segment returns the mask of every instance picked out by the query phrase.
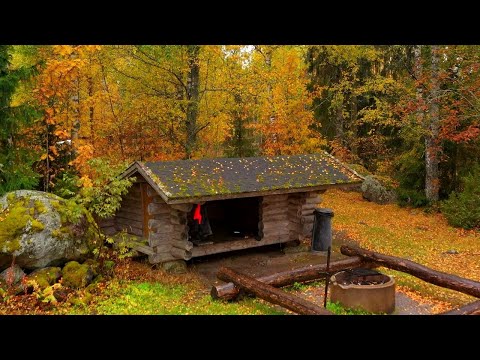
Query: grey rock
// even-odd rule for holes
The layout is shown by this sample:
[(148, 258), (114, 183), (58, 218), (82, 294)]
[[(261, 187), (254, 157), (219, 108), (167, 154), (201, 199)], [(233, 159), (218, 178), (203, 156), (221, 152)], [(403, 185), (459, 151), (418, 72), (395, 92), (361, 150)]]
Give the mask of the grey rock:
[(173, 260), (175, 261), (170, 261), (163, 263), (162, 262), (162, 267), (167, 273), (176, 274), (183, 274), (187, 272), (187, 266), (185, 261), (183, 260)]
[(26, 274), (25, 273), (17, 264), (14, 265), (10, 267), (9, 267), (2, 272), (0, 274), (0, 279), (2, 279), (6, 283), (12, 285), (14, 285), (20, 282)]
[(394, 190), (389, 189), (373, 176), (367, 176), (361, 185), (362, 195), (366, 200), (380, 204), (392, 203), (396, 201), (396, 194)]
[(5, 269), (11, 262), (14, 255), (15, 263), (24, 269), (33, 270), (49, 266), (59, 266), (70, 260), (84, 260), (90, 255), (93, 248), (100, 244), (100, 238), (97, 230), (97, 226), (91, 214), (84, 208), (71, 201), (63, 199), (55, 195), (38, 191), (19, 190), (0, 197), (0, 217), (4, 220), (0, 221), (0, 270)]
[(446, 251), (445, 254), (458, 254), (460, 253), (456, 250), (454, 249), (450, 249)]

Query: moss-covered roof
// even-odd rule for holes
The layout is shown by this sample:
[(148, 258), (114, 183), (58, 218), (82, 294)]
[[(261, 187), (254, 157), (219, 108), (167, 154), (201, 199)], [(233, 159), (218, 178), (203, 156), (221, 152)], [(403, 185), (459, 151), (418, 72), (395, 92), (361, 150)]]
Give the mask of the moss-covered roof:
[(362, 181), (361, 177), (355, 172), (327, 153), (317, 153), (317, 154), (263, 157), (227, 158), (149, 162), (134, 162), (122, 175), (129, 176), (139, 172), (160, 191), (162, 196), (167, 202), (185, 199), (212, 197), (212, 199), (228, 195), (242, 194), (271, 191), (276, 193), (291, 192), (296, 189), (306, 191), (311, 188), (327, 185), (357, 183)]

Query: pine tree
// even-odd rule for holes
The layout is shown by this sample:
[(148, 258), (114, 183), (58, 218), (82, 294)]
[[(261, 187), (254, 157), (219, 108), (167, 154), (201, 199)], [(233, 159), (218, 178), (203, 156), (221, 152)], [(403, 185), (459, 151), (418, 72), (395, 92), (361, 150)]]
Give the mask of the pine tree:
[(35, 71), (35, 67), (21, 67), (17, 69), (11, 69), (11, 61), (12, 57), (11, 52), (12, 47), (8, 45), (0, 45), (0, 194), (9, 191), (20, 189), (30, 189), (36, 186), (38, 180), (38, 176), (32, 169), (33, 155), (31, 150), (20, 149), (18, 142), (23, 127), (31, 122), (35, 115), (35, 111), (31, 106), (25, 105), (20, 105), (16, 106), (12, 105), (12, 99), (20, 82), (29, 78)]

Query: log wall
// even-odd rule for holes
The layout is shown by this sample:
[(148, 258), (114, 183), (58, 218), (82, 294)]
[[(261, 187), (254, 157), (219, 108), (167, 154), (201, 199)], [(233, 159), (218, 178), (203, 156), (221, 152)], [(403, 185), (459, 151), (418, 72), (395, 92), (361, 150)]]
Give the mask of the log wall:
[(303, 237), (307, 236), (311, 236), (314, 220), (313, 210), (321, 203), (320, 192), (308, 192), (304, 193), (292, 193), (288, 194), (264, 196), (260, 204), (259, 236), (269, 242), (275, 238), (278, 243), (295, 240), (299, 240)]
[(111, 217), (113, 218), (103, 219), (97, 219), (96, 217), (96, 221), (100, 229), (105, 235), (110, 236), (116, 234), (117, 232), (115, 225), (115, 217)]
[(128, 233), (138, 236), (144, 236), (143, 215), (142, 200), (141, 187), (141, 183), (134, 183), (129, 190), (129, 192), (123, 197), (120, 208), (117, 212), (114, 218), (114, 227), (117, 233), (124, 230)]
[(148, 238), (149, 246), (154, 250), (154, 255), (149, 255), (149, 259), (150, 263), (158, 263), (180, 259), (185, 260), (191, 260), (193, 244), (189, 240), (187, 220), (187, 215), (194, 205), (190, 204), (168, 205), (164, 201), (155, 191), (150, 185), (147, 185), (146, 192), (149, 197), (149, 202), (146, 208), (146, 216), (148, 220), (147, 226), (148, 230)]

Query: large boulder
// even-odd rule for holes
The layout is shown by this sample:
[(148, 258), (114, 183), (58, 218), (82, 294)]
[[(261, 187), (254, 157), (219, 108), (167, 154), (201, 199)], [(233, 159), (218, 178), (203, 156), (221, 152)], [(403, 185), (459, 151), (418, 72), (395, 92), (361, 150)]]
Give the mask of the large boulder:
[(392, 203), (396, 201), (396, 193), (393, 187), (385, 181), (381, 181), (379, 177), (371, 175), (366, 176), (361, 186), (362, 195), (366, 200), (380, 204)]
[(19, 190), (0, 197), (0, 271), (12, 263), (12, 258), (15, 257), (15, 263), (24, 269), (33, 270), (49, 266), (58, 266), (72, 260), (84, 260), (91, 254), (92, 250), (100, 244), (100, 238), (97, 226), (91, 214), (83, 207), (77, 204), (72, 200), (65, 200), (55, 195), (39, 191)]

